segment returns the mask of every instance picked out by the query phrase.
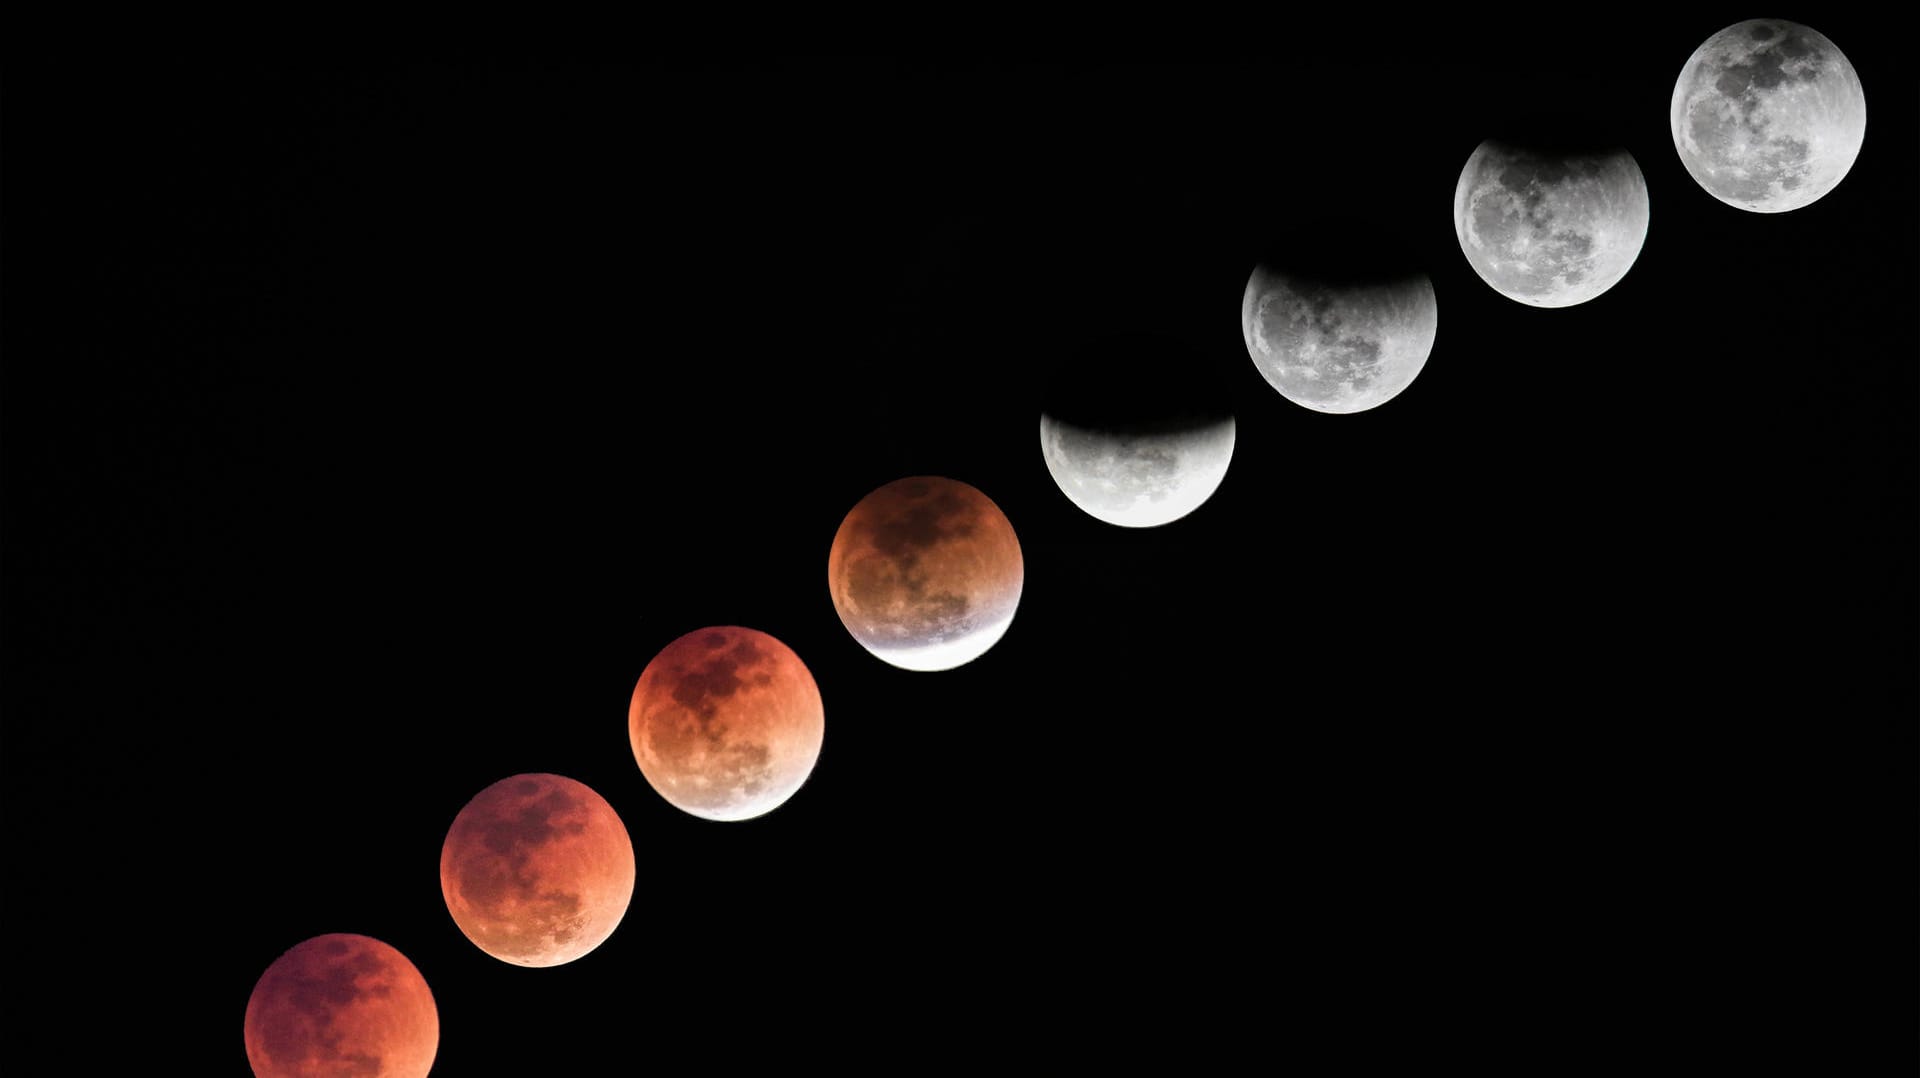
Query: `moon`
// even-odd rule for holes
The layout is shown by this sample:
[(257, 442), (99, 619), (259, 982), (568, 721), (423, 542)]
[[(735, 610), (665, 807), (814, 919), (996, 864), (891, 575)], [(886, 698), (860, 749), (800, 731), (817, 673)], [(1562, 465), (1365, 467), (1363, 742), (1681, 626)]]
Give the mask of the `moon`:
[(337, 933), (315, 936), (294, 946), (273, 962), (259, 978), (249, 998), (244, 1017), (244, 1039), (250, 1067), (259, 1078), (315, 1078), (338, 1075), (362, 1075), (371, 1078), (425, 1078), (437, 1054), (439, 1023), (435, 1001), (424, 977), (402, 953), (385, 942), (364, 935)]
[(1477, 146), (1461, 172), (1454, 197), (1454, 222), (1461, 251), (1478, 275), (1499, 294), (1536, 307), (1561, 308), (1589, 301), (1617, 285), (1637, 259), (1648, 233), (1650, 209), (1646, 180), (1633, 156), (1622, 149), (1596, 153), (1554, 151), (1488, 140)]
[(1825, 36), (1805, 26), (1782, 20), (1753, 18), (1718, 31), (1692, 53), (1675, 84), (1670, 111), (1671, 135), (1683, 165), (1704, 190), (1724, 203), (1752, 212), (1777, 213), (1804, 207), (1830, 192), (1849, 172), (1861, 148), (1866, 126), (1866, 103), (1861, 82), (1846, 56)]
[(1322, 279), (1310, 272), (1287, 272), (1263, 262), (1254, 268), (1243, 295), (1242, 330), (1248, 354), (1264, 378), (1283, 397), (1306, 408), (1327, 413), (1353, 413), (1375, 408), (1399, 395), (1422, 371), (1430, 355), (1437, 332), (1437, 301), (1430, 278), (1419, 273), (1393, 280), (1354, 279), (1346, 276)]
[(456, 925), (481, 951), (508, 963), (529, 967), (549, 967), (571, 962), (594, 950), (615, 930), (630, 903), (635, 881), (635, 859), (629, 835), (615, 811), (596, 791), (575, 780), (555, 774), (525, 773), (499, 780), (475, 795), (457, 815), (443, 843), (440, 872), (443, 896)]
[(1044, 462), (1055, 483), (1074, 505), (1102, 522), (1139, 528), (1163, 525), (1187, 516), (1213, 495), (1222, 482), (1230, 464), (1236, 433), (1235, 419), (1120, 430), (1078, 426), (1045, 413), (1040, 418), (1040, 438)]
[(1039, 430), (1041, 457), (1055, 484), (1073, 505), (1103, 523), (1135, 528), (1158, 527), (1189, 515), (1214, 494), (1228, 472), (1237, 429), (1227, 392), (1183, 342), (1149, 331), (1130, 329), (1083, 336), (1084, 346), (1056, 368), (1042, 400)]
[(1012, 524), (990, 498), (969, 484), (945, 477), (917, 476), (892, 481), (863, 497), (844, 518), (829, 549), (828, 583), (833, 604), (844, 626), (859, 644), (880, 660), (908, 671), (950, 670), (979, 658), (1005, 634), (1014, 616), (1023, 586), (1023, 559)]
[(763, 815), (785, 804), (810, 776), (821, 750), (824, 733), (824, 706), (812, 674), (796, 654), (776, 637), (748, 627), (709, 627), (683, 635), (666, 646), (644, 667), (629, 704), (629, 736), (635, 759), (650, 785), (664, 800), (694, 816), (717, 821), (739, 821)]

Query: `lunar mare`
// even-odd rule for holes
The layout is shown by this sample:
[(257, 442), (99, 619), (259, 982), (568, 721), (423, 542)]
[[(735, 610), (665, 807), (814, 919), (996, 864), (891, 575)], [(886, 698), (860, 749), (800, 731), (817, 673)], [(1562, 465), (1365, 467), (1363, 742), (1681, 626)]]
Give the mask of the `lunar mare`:
[(824, 706), (814, 678), (799, 657), (781, 641), (764, 632), (735, 626), (707, 627), (681, 636), (659, 652), (643, 670), (630, 701), (629, 736), (635, 759), (651, 787), (671, 804), (695, 816), (718, 821), (736, 821), (760, 816), (786, 803), (812, 774), (824, 737)]
[(1676, 82), (1669, 111), (1672, 139), (1683, 165), (1704, 190), (1724, 203), (1749, 211), (1774, 214), (1806, 206), (1832, 190), (1850, 171), (1864, 142), (1866, 108), (1863, 87), (1849, 60), (1829, 39), (1811, 28), (1783, 20), (1755, 19), (1732, 25), (1713, 35), (1691, 54)]
[(635, 881), (635, 860), (628, 832), (611, 805), (584, 783), (555, 774), (529, 773), (504, 778), (481, 791), (458, 813), (443, 843), (440, 871), (443, 895), (453, 920), (472, 943), (493, 957), (522, 967), (549, 967), (573, 961), (597, 948), (617, 927), (630, 903)]
[(259, 1078), (319, 1078), (323, 1076), (356, 1075), (371, 1078), (425, 1078), (437, 1053), (439, 1025), (436, 1003), (423, 976), (401, 952), (383, 941), (357, 934), (337, 933), (314, 937), (294, 946), (269, 965), (249, 996), (244, 1022), (244, 1039), (250, 1067)]
[(1353, 413), (1377, 407), (1401, 393), (1417, 377), (1430, 356), (1437, 332), (1437, 301), (1430, 279), (1423, 274), (1391, 282), (1320, 281), (1307, 274), (1285, 272), (1263, 264), (1254, 268), (1243, 295), (1242, 330), (1248, 354), (1267, 382), (1287, 400), (1326, 413)]
[(1044, 463), (1056, 484), (1077, 507), (1103, 522), (1128, 527), (1155, 527), (1185, 517), (1210, 498), (1222, 482), (1230, 464), (1237, 428), (1233, 417), (1156, 429), (1108, 430), (1078, 424), (1043, 413), (1040, 422), (1040, 438)]
[(1461, 250), (1478, 275), (1500, 294), (1529, 305), (1556, 309), (1589, 301), (1617, 285), (1636, 261), (1648, 233), (1650, 207), (1646, 181), (1635, 159), (1624, 150), (1593, 154), (1536, 150), (1489, 140), (1479, 144), (1463, 168), (1455, 192), (1454, 221)]
[(897, 480), (872, 491), (851, 509), (836, 532), (829, 554), (828, 583), (834, 607), (851, 636), (875, 657), (900, 668), (919, 671), (947, 670), (975, 660), (1000, 640), (1012, 622), (1023, 587), (1023, 559), (1012, 524), (990, 498), (969, 484), (944, 477), (918, 476)]

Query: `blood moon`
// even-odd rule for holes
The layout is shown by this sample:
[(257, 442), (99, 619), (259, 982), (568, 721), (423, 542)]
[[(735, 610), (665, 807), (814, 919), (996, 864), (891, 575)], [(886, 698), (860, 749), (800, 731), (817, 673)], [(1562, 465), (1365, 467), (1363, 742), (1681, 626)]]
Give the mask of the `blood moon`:
[(504, 778), (479, 792), (458, 813), (443, 843), (440, 872), (443, 895), (454, 921), (471, 942), (492, 957), (520, 966), (547, 967), (574, 961), (599, 946), (620, 923), (631, 899), (637, 874), (630, 836), (616, 812), (595, 790), (575, 780), (555, 774), (527, 773)]
[(717, 821), (738, 821), (762, 815), (784, 804), (811, 775), (825, 736), (822, 698), (808, 668), (790, 648), (768, 633), (737, 626), (718, 626), (687, 633), (663, 648), (644, 668), (630, 701), (629, 732), (634, 758), (651, 786), (669, 803), (694, 816)]
[(829, 549), (828, 581), (833, 604), (847, 631), (871, 654), (896, 667), (918, 671), (948, 670), (972, 661), (992, 647), (1007, 631), (1020, 600), (1024, 576), (1021, 548), (1010, 521), (992, 500), (968, 483), (942, 477), (918, 476), (895, 480), (868, 493), (844, 518)]
[(362, 935), (339, 933), (313, 937), (294, 946), (273, 962), (256, 983), (245, 1011), (244, 1038), (249, 1064), (258, 1078), (305, 1078), (309, 1076), (349, 1074), (394, 1078), (424, 1078), (429, 1072), (437, 1052), (439, 1025), (436, 1005), (425, 979), (402, 953), (385, 942)]

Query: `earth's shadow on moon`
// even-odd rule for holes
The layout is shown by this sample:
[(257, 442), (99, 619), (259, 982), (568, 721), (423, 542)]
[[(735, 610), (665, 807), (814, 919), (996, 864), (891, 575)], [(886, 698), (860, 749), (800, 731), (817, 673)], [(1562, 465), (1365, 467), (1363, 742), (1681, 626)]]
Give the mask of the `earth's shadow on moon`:
[(1432, 275), (1432, 269), (1400, 228), (1379, 222), (1343, 218), (1299, 221), (1266, 234), (1249, 247), (1246, 272), (1264, 269), (1275, 275), (1336, 291), (1406, 284)]
[(1117, 435), (1174, 435), (1209, 429), (1235, 419), (1227, 373), (1205, 353), (1166, 334), (1146, 329), (1100, 331), (1056, 360), (1044, 374), (1040, 397), (1040, 415), (1067, 426)]

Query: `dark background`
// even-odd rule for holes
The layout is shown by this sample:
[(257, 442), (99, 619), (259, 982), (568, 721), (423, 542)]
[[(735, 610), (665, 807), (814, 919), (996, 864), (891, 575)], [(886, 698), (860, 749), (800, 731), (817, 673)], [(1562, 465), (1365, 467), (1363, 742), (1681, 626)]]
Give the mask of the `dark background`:
[[(1849, 177), (1807, 209), (1759, 216), (1715, 202), (1683, 172), (1666, 129), (1672, 82), (1692, 49), (1744, 9), (1628, 32), (1601, 24), (1295, 26), (1271, 49), (1010, 60), (954, 53), (677, 59), (665, 46), (630, 64), (310, 66), (37, 56), (5, 71), (5, 887), (10, 1053), (104, 1052), (201, 1073), (246, 1074), (240, 1019), (255, 979), (286, 948), (321, 932), (364, 932), (400, 947), (426, 975), (441, 1009), (440, 1074), (971, 1062), (1340, 1058), (1534, 1069), (1545, 1059), (1772, 1059), (1793, 1048), (1852, 1073), (1890, 1031), (1913, 1044), (1917, 272), (1915, 67), (1875, 22), (1802, 16), (1844, 48), (1867, 87), (1869, 134)], [(715, 623), (770, 631), (808, 662), (827, 704), (827, 742), (811, 781), (770, 816), (722, 826), (679, 813), (646, 786), (626, 743), (626, 701), (645, 662), (679, 634)], [(1020, 534), (1027, 581), (1011, 631), (967, 667), (913, 674), (874, 660), (839, 625), (824, 585), (827, 548), (843, 514), (874, 486), (914, 473), (963, 478), (997, 501)], [(440, 839), (469, 796), (518, 771), (556, 771), (591, 784), (623, 815), (640, 867), (631, 909), (605, 945), (567, 967), (521, 970), (473, 949), (447, 916), (436, 877)], [(1138, 331), (1170, 341), (1165, 362), (1219, 375), (1232, 391), (1239, 441), (1224, 485), (1191, 517), (1150, 531), (1104, 526), (1060, 495), (1038, 453), (1038, 395), (1060, 361)], [(1635, 268), (1590, 304), (1535, 310), (1490, 291), (1461, 258), (1449, 216), (1459, 166), (1490, 131), (1543, 123), (1624, 144), (1648, 177), (1653, 224)], [(1282, 400), (1247, 360), (1236, 310), (1255, 253), (1309, 221), (1426, 267), (1442, 311), (1433, 357), (1402, 396), (1366, 414), (1323, 416)]]

